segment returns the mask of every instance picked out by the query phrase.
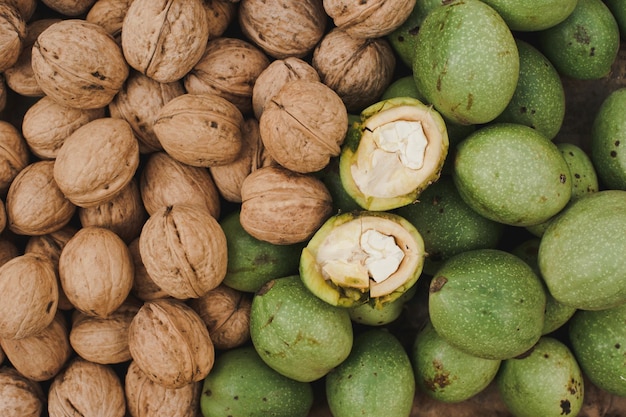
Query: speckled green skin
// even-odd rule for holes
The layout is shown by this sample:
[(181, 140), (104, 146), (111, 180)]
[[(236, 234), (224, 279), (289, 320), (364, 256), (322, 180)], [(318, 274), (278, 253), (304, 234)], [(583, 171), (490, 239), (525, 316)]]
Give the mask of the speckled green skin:
[(352, 323), (346, 309), (332, 306), (312, 294), (304, 285), (298, 275), (271, 280), (258, 291), (253, 298), (250, 317), (250, 329), (251, 339), (256, 350), (265, 363), (281, 374), (300, 382), (309, 382), (319, 379), (346, 359), (351, 349), (353, 341)]
[(485, 217), (495, 221), (514, 226), (528, 226), (541, 223), (549, 219), (565, 207), (571, 196), (570, 174), (568, 166), (555, 144), (530, 127), (516, 124), (494, 124), (477, 130), (457, 146), (453, 177), (456, 186), (461, 196), (469, 206)]
[(488, 5), (478, 0), (459, 0), (432, 10), (423, 21), (416, 39), (414, 60), (412, 68), (417, 87), (442, 115), (457, 123), (464, 124), (477, 124), (490, 122), (505, 109), (513, 95), (517, 84), (519, 73), (519, 56), (513, 35), (498, 13)]
[(626, 303), (613, 308), (599, 311), (578, 311), (570, 321), (569, 334), (571, 346), (580, 366), (587, 377), (598, 387), (608, 392), (622, 397), (626, 397), (626, 381), (624, 380), (626, 373)]
[(541, 273), (552, 295), (561, 303), (580, 309), (598, 310), (612, 307), (626, 301), (626, 282), (624, 273), (626, 266), (626, 191), (617, 190), (606, 190), (594, 193), (571, 204), (564, 213), (554, 220), (542, 236), (538, 256), (538, 262)]
[(557, 339), (543, 336), (529, 353), (518, 358), (513, 358), (502, 362), (496, 381), (497, 386), (502, 399), (514, 416), (519, 417), (548, 417), (577, 416), (582, 408), (584, 396), (583, 376), (575, 357), (567, 346)]
[(443, 402), (459, 402), (470, 398), (477, 394), (487, 387), (495, 377), (500, 365), (500, 360), (485, 359), (470, 355), (452, 346), (435, 331), (431, 324), (427, 324), (417, 335), (410, 354), (418, 387), (429, 396)]
[(626, 114), (624, 110), (626, 106), (626, 88), (621, 88), (611, 93), (601, 105), (596, 115), (592, 126), (591, 141), (591, 157), (601, 182), (606, 188), (626, 190)]
[(306, 417), (313, 403), (313, 390), (311, 384), (304, 382), (299, 382), (281, 375), (266, 365), (252, 346), (247, 346), (229, 350), (218, 356), (210, 373), (204, 380), (200, 404), (203, 417)]
[(373, 329), (364, 332), (355, 337), (353, 349), (348, 358), (340, 365), (325, 377), (326, 396), (331, 413), (335, 417), (378, 417), (383, 416), (408, 417), (411, 412), (415, 391), (415, 380), (410, 360), (407, 353), (396, 337), (383, 329)]
[(507, 359), (523, 353), (535, 344), (540, 337), (543, 328), (546, 297), (541, 281), (528, 264), (510, 253), (494, 249), (479, 249), (458, 254), (447, 261), (432, 279), (429, 291), (429, 313), (434, 329), (452, 345), (469, 354), (488, 359)]
[(620, 38), (618, 25), (608, 7), (600, 0), (578, 0), (576, 8), (565, 20), (557, 25), (543, 31), (539, 32), (539, 48), (553, 64), (561, 74), (578, 79), (598, 79), (607, 75), (618, 53)]
[(511, 30), (522, 31), (537, 31), (546, 29), (555, 25), (566, 19), (573, 11), (577, 3), (577, 0), (482, 0), (486, 3), (495, 8), (507, 23)]
[(360, 324), (371, 326), (383, 326), (393, 322), (399, 318), (404, 310), (405, 305), (415, 294), (417, 290), (417, 285), (415, 284), (395, 300), (379, 306), (375, 303), (365, 303), (352, 307), (348, 308), (349, 314), (353, 322)]
[(520, 73), (518, 83), (514, 95), (505, 109), (494, 121), (501, 122), (506, 122), (522, 124), (534, 128), (548, 139), (552, 140), (560, 130), (565, 114), (565, 93), (559, 74), (551, 63), (538, 49), (526, 42), (520, 40), (516, 40), (519, 53), (520, 65)]
[(603, 0), (605, 4), (609, 7), (618, 24), (620, 31), (621, 38), (626, 41), (626, 3), (622, 0)]

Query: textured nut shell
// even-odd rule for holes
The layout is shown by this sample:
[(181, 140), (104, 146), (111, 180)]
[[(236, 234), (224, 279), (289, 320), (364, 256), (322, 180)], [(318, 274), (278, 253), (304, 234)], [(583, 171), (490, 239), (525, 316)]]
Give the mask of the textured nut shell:
[(53, 10), (58, 12), (66, 16), (76, 17), (83, 14), (88, 11), (91, 6), (95, 3), (95, 0), (41, 0), (43, 4), (44, 4)]
[(49, 417), (97, 416), (102, 417), (125, 417), (125, 401), (123, 388), (119, 378), (111, 367), (90, 362), (76, 356), (65, 369), (52, 380), (48, 394), (48, 407)]
[(8, 189), (10, 184), (20, 171), (28, 165), (30, 157), (28, 147), (21, 133), (13, 125), (6, 121), (0, 120), (0, 194), (5, 194)]
[[(128, 411), (132, 417), (148, 417), (157, 416), (180, 417), (198, 417), (198, 413), (202, 384), (202, 382), (195, 382), (176, 389), (168, 388), (154, 382), (140, 369), (136, 362), (131, 361), (125, 376), (125, 391)], [(156, 398), (160, 399), (157, 401), (153, 400)]]
[(7, 216), (6, 205), (2, 203), (0, 203), (0, 232), (5, 230), (5, 229), (7, 225)]
[(198, 62), (204, 51), (209, 35), (208, 22), (202, 0), (134, 0), (130, 6), (125, 17), (122, 28), (121, 43), (124, 54), (129, 65), (138, 71), (159, 82), (171, 82), (181, 79)]
[(107, 106), (121, 88), (129, 70), (121, 50), (112, 37), (99, 25), (79, 19), (68, 19), (55, 23), (42, 32), (33, 46), (31, 62), (36, 80), (44, 93), (59, 103), (70, 107), (85, 108), (101, 108)]
[(220, 285), (202, 297), (195, 299), (189, 301), (189, 306), (195, 310), (206, 324), (215, 348), (224, 350), (233, 348), (242, 345), (250, 339), (250, 332), (249, 327), (250, 321), (251, 299), (248, 295), (224, 285)]
[(221, 37), (209, 41), (201, 59), (184, 78), (184, 84), (187, 92), (193, 94), (214, 94), (224, 98), (231, 102), (244, 114), (252, 111), (252, 97), (253, 87), (259, 74), (270, 64), (269, 59), (259, 48), (248, 42), (237, 38)]
[(287, 82), (295, 80), (302, 79), (313, 81), (320, 81), (319, 73), (307, 62), (299, 58), (293, 57), (275, 60), (258, 76), (253, 88), (252, 101), (254, 116), (259, 119), (267, 102), (272, 99)]
[(115, 311), (124, 301), (130, 292), (132, 286), (134, 271), (132, 259), (127, 246), (114, 232), (102, 227), (91, 226), (79, 229), (66, 244), (61, 253), (59, 260), (59, 274), (62, 287), (71, 303), (80, 311), (86, 314), (101, 317), (106, 317)]
[(0, 268), (0, 337), (8, 339), (18, 339), (35, 335), (47, 327), (53, 321), (57, 308), (58, 298), (57, 277), (52, 262), (48, 259), (36, 254), (24, 254), (11, 259)]
[(159, 112), (163, 105), (172, 99), (185, 93), (182, 82), (161, 83), (133, 70), (120, 91), (109, 105), (110, 113), (112, 117), (126, 120), (131, 126), (139, 142), (141, 154), (162, 150), (162, 146), (153, 130), (153, 125)]
[(335, 28), (328, 33), (317, 46), (313, 54), (312, 65), (318, 72), (323, 83), (324, 83), (337, 92), (344, 102), (348, 111), (360, 113), (364, 108), (377, 101), (393, 79), (396, 63), (396, 58), (388, 41), (384, 38), (368, 39), (353, 38), (344, 31)]
[(76, 353), (82, 358), (95, 363), (104, 364), (117, 364), (131, 360), (130, 352), (128, 348), (128, 329), (133, 318), (141, 306), (138, 302), (126, 301), (117, 309), (106, 318), (96, 317), (77, 312), (72, 318), (72, 327), (69, 334), (69, 342)]
[(59, 104), (49, 97), (44, 96), (26, 110), (22, 123), (22, 132), (24, 139), (32, 153), (41, 159), (52, 159), (56, 158), (58, 151), (67, 137), (80, 127), (96, 119), (103, 118), (105, 114), (105, 108), (91, 109), (80, 109), (69, 107)]
[[(4, 237), (0, 237), (0, 266), (4, 265), (5, 263), (21, 254), (20, 250), (18, 248), (14, 242), (15, 240)], [(0, 363), (2, 362), (0, 359)]]
[(203, 3), (208, 21), (209, 33), (209, 40), (222, 36), (234, 19), (237, 13), (237, 6), (232, 2), (225, 0), (204, 0)]
[(284, 85), (276, 95), (267, 103), (259, 122), (261, 138), (266, 149), (277, 163), (293, 171), (303, 173), (321, 171), (329, 162), (331, 157), (339, 155), (348, 127), (348, 114), (341, 98), (330, 88), (319, 81), (295, 80)]
[(158, 115), (153, 127), (158, 138), (165, 151), (175, 159), (192, 166), (206, 167), (230, 163), (238, 157), (242, 146), (242, 132), (243, 116), (236, 106), (227, 100), (215, 94), (185, 94), (171, 100), (163, 106)]
[(243, 143), (242, 150), (238, 158), (231, 163), (218, 166), (209, 167), (209, 170), (220, 195), (226, 200), (230, 202), (240, 203), (242, 201), (241, 196), (241, 187), (244, 180), (249, 174), (257, 169), (265, 166), (276, 165), (276, 163), (266, 150), (262, 142), (259, 129), (258, 121), (253, 118), (245, 119), (242, 129), (242, 137)]
[(6, 199), (6, 208), (9, 229), (15, 233), (30, 236), (47, 234), (59, 230), (69, 223), (76, 210), (76, 206), (67, 199), (56, 183), (53, 175), (54, 161), (36, 161), (23, 169), (15, 178), (9, 188)]
[(26, 24), (18, 8), (11, 4), (3, 1), (0, 5), (0, 50), (3, 52), (0, 55), (0, 73), (11, 67), (17, 62), (21, 52), (26, 34)]
[(176, 205), (160, 209), (147, 219), (139, 238), (139, 247), (143, 263), (149, 275), (157, 285), (174, 298), (183, 299), (200, 297), (219, 285), (225, 277), (227, 266), (227, 244), (225, 234), (217, 220), (206, 211), (196, 206)]
[(138, 143), (129, 124), (125, 120), (109, 118), (100, 118), (92, 121), (80, 127), (66, 139), (57, 154), (54, 167), (54, 178), (61, 190), (69, 200), (79, 207), (91, 207), (112, 199), (122, 189), (131, 181), (139, 164), (139, 156)]
[(129, 330), (129, 347), (133, 359), (141, 370), (154, 382), (168, 388), (180, 388), (205, 378), (213, 367), (215, 353), (214, 347), (205, 324), (195, 311), (181, 301), (169, 299), (146, 301), (131, 322)]
[(145, 301), (162, 298), (171, 298), (171, 296), (164, 291), (157, 285), (154, 282), (147, 272), (141, 258), (141, 255), (139, 249), (139, 238), (136, 238), (129, 244), (129, 248), (133, 262), (135, 271), (133, 285), (131, 293), (140, 300)]
[(324, 0), (323, 5), (326, 12), (333, 20), (336, 27), (339, 27), (355, 37), (364, 38), (379, 38), (389, 34), (399, 27), (408, 18), (415, 6), (417, 0), (387, 0), (363, 1), (357, 2), (346, 0)]
[(89, 10), (85, 18), (86, 21), (97, 24), (103, 27), (107, 33), (114, 37), (117, 43), (121, 45), (121, 32), (123, 24), (123, 21), (133, 0), (97, 0)]
[(6, 3), (10, 3), (17, 7), (23, 19), (27, 22), (32, 18), (37, 7), (38, 1), (36, 0), (5, 0)]
[(140, 177), (140, 191), (144, 206), (150, 216), (164, 207), (180, 204), (197, 206), (206, 209), (215, 219), (219, 218), (221, 207), (220, 195), (210, 172), (205, 168), (188, 165), (178, 161), (165, 152), (156, 152), (151, 154), (143, 165)]
[(130, 182), (115, 195), (111, 200), (93, 207), (83, 208), (78, 208), (78, 215), (80, 222), (83, 227), (94, 226), (104, 227), (113, 231), (127, 243), (139, 236), (144, 223), (148, 216), (144, 207), (139, 190), (137, 180), (133, 177)]
[(305, 174), (299, 174), (281, 167), (266, 167), (257, 170), (249, 175), (244, 182), (242, 188), (242, 202), (240, 216), (240, 222), (243, 228), (251, 235), (257, 239), (275, 244), (290, 244), (302, 242), (310, 238), (330, 215), (332, 211), (332, 198), (326, 186), (318, 178)]
[(4, 366), (0, 368), (0, 399), (0, 415), (14, 417), (40, 417), (45, 407), (45, 396), (41, 387), (38, 383), (23, 376), (13, 368), (8, 366)]
[(269, 55), (276, 58), (285, 58), (289, 56), (303, 57), (311, 51), (323, 36), (326, 28), (327, 16), (323, 8), (322, 2), (318, 0), (281, 0), (269, 2), (262, 0), (245, 0), (240, 2), (238, 19), (243, 33)]
[(68, 330), (66, 320), (61, 312), (57, 312), (52, 322), (43, 330), (32, 336), (16, 340), (6, 339), (0, 339), (0, 344), (11, 364), (24, 376), (34, 381), (42, 382), (53, 378), (59, 373), (71, 356), (72, 350), (68, 338)]

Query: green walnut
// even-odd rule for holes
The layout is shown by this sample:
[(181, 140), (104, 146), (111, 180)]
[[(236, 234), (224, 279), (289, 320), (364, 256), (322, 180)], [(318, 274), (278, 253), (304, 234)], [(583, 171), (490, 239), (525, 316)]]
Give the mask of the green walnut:
[(503, 18), (511, 29), (517, 31), (537, 31), (546, 29), (556, 25), (566, 19), (573, 11), (576, 6), (578, 0), (527, 0), (523, 1), (515, 0), (482, 0), (486, 3), (493, 7)]
[(591, 157), (599, 178), (606, 188), (626, 190), (626, 115), (623, 111), (626, 107), (626, 87), (613, 91), (602, 103), (594, 119), (591, 136)]

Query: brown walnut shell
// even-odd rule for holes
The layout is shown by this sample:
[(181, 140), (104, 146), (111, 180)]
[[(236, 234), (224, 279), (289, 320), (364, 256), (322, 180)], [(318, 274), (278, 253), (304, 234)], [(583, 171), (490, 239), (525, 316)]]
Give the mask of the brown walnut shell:
[(226, 275), (227, 263), (227, 244), (225, 234), (217, 220), (202, 208), (180, 204), (161, 208), (146, 221), (139, 238), (139, 245), (142, 261), (149, 275), (156, 284), (171, 296), (178, 299), (199, 298), (220, 284)]
[[(8, 261), (22, 254), (21, 253), (13, 239), (5, 237), (0, 237), (0, 266), (4, 265)], [(2, 362), (0, 359), (0, 363)]]
[(134, 0), (127, 12), (122, 26), (121, 43), (124, 54), (129, 65), (138, 71), (157, 81), (165, 83), (179, 80), (192, 69), (202, 56), (209, 37), (209, 29), (204, 6), (201, 0)]
[(52, 380), (48, 394), (48, 409), (49, 417), (64, 417), (87, 416), (112, 417), (125, 417), (125, 402), (124, 391), (120, 379), (110, 366), (93, 363), (76, 356), (69, 363), (67, 367)]
[(100, 25), (115, 39), (117, 43), (121, 45), (121, 32), (124, 19), (133, 0), (97, 0), (89, 10), (85, 18), (86, 21)]
[(69, 136), (58, 151), (54, 166), (54, 178), (64, 195), (78, 207), (92, 207), (110, 200), (126, 186), (132, 179), (139, 165), (139, 154), (138, 143), (129, 124), (122, 119), (106, 118), (100, 118), (92, 121), (80, 127)]
[(8, 87), (7, 87), (5, 78), (4, 74), (0, 74), (0, 113), (4, 111), (6, 106), (7, 100), (7, 91)]
[(0, 50), (3, 52), (0, 55), (0, 73), (16, 64), (23, 48), (26, 35), (26, 24), (18, 8), (13, 4), (6, 2), (0, 2)]
[(7, 218), (7, 214), (6, 203), (0, 201), (0, 232), (4, 231), (7, 225), (8, 220)]
[(332, 214), (332, 198), (328, 190), (321, 180), (308, 174), (299, 174), (282, 167), (271, 166), (259, 169), (250, 174), (243, 182), (242, 191), (242, 202), (240, 214), (240, 222), (242, 227), (252, 236), (260, 240), (275, 244), (291, 244), (303, 242), (312, 236), (323, 223)]
[(53, 264), (50, 260), (42, 256), (34, 254), (24, 254), (7, 261), (0, 269), (0, 338), (11, 339), (17, 339), (32, 336), (44, 330), (53, 320), (57, 311), (58, 297), (57, 279)]
[(11, 183), (18, 173), (28, 165), (30, 156), (28, 147), (22, 135), (18, 129), (8, 122), (0, 120), (0, 194), (5, 195)]
[(33, 16), (38, 4), (38, 0), (4, 0), (4, 2), (13, 4), (19, 11), (23, 19), (28, 23)]
[(214, 94), (184, 94), (173, 99), (162, 107), (153, 126), (155, 132), (164, 150), (176, 160), (192, 166), (207, 167), (229, 163), (235, 160), (239, 155), (242, 145), (242, 133), (243, 115), (236, 106), (224, 98)]
[(87, 12), (95, 2), (95, 0), (41, 0), (43, 4), (47, 6), (51, 9), (65, 16), (76, 17), (81, 15)]
[(313, 49), (325, 33), (327, 22), (327, 16), (323, 8), (322, 2), (318, 0), (281, 0), (268, 2), (264, 0), (241, 0), (239, 7), (239, 13), (238, 18), (242, 32), (269, 55), (279, 59), (290, 56), (303, 57)]
[(31, 61), (35, 77), (43, 92), (59, 103), (71, 107), (89, 109), (106, 107), (119, 91), (128, 75), (129, 70), (121, 49), (110, 35), (99, 25), (80, 19), (68, 19), (52, 24), (40, 34), (33, 46)]
[(129, 245), (129, 248), (134, 265), (135, 274), (131, 293), (140, 300), (145, 301), (162, 298), (170, 298), (172, 297), (156, 285), (146, 270), (142, 260), (139, 248), (139, 238), (135, 238)]
[(204, 0), (203, 3), (208, 21), (209, 33), (209, 40), (217, 38), (223, 35), (237, 14), (237, 5), (227, 0)]
[(107, 317), (122, 305), (129, 294), (132, 287), (134, 272), (132, 259), (128, 248), (122, 239), (109, 229), (95, 226), (80, 228), (66, 244), (61, 253), (59, 260), (59, 275), (62, 287), (67, 297), (77, 310), (89, 315), (101, 317)]
[(12, 367), (6, 366), (0, 367), (0, 393), (0, 415), (10, 417), (40, 417), (45, 409), (45, 396), (40, 384), (25, 377)]
[(295, 172), (310, 173), (322, 170), (330, 162), (330, 158), (339, 155), (348, 127), (348, 116), (346, 108), (338, 94), (320, 81), (295, 80), (287, 83), (279, 91), (266, 105), (259, 122), (261, 138), (266, 149), (277, 163)]
[(129, 330), (129, 347), (133, 359), (141, 370), (154, 382), (168, 388), (179, 388), (203, 380), (213, 367), (215, 355), (214, 347), (205, 324), (196, 312), (181, 301), (170, 299), (160, 299), (145, 302), (131, 322)]

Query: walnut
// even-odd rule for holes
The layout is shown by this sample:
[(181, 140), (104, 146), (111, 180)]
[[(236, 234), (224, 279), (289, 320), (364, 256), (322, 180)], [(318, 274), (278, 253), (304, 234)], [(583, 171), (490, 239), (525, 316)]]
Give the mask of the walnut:
[(204, 0), (203, 3), (208, 21), (209, 31), (209, 40), (222, 36), (234, 19), (237, 13), (237, 5), (227, 0)]
[(40, 159), (55, 159), (60, 148), (67, 137), (77, 129), (91, 121), (105, 117), (105, 108), (91, 109), (79, 109), (69, 107), (59, 104), (49, 97), (44, 96), (26, 110), (22, 122), (22, 134), (31, 152)]
[(124, 417), (126, 405), (123, 388), (120, 379), (111, 367), (87, 361), (79, 357), (74, 357), (66, 368), (53, 379), (48, 392), (48, 411), (49, 417), (95, 416), (104, 417)]
[(6, 366), (0, 367), (0, 393), (0, 415), (10, 417), (38, 417), (42, 416), (45, 409), (45, 395), (40, 384), (25, 377), (12, 367)]
[(348, 127), (348, 113), (339, 95), (326, 85), (318, 81), (296, 80), (286, 83), (266, 105), (259, 122), (261, 138), (266, 149), (277, 163), (295, 172), (310, 173), (322, 170), (330, 162), (330, 158), (339, 155)]
[(179, 204), (162, 208), (150, 216), (143, 228), (139, 239), (139, 245), (142, 261), (149, 275), (156, 284), (174, 298), (183, 299), (200, 297), (219, 285), (225, 277), (227, 266), (227, 244), (225, 234), (217, 220), (205, 210), (196, 206)]
[(133, 285), (131, 292), (134, 296), (143, 301), (147, 301), (162, 298), (171, 298), (171, 296), (164, 291), (157, 285), (154, 282), (147, 272), (141, 258), (139, 247), (139, 238), (135, 238), (129, 245), (129, 248), (133, 262), (135, 271)]
[(30, 236), (47, 234), (59, 230), (68, 224), (76, 211), (76, 206), (67, 199), (55, 182), (53, 173), (54, 167), (54, 161), (36, 161), (25, 167), (15, 178), (9, 188), (6, 199), (6, 207), (9, 229), (15, 233)]
[(132, 358), (140, 369), (147, 375), (150, 380), (167, 388), (179, 388), (203, 380), (208, 374), (213, 366), (215, 356), (214, 347), (205, 324), (196, 312), (181, 301), (170, 299), (159, 299), (145, 302), (131, 322), (129, 330), (129, 346)]
[(209, 34), (208, 20), (202, 0), (134, 0), (130, 6), (123, 22), (121, 38), (121, 43), (124, 54), (129, 65), (138, 71), (157, 81), (166, 83), (182, 79), (185, 74), (189, 72), (202, 56), (208, 40)]
[(136, 71), (132, 71), (121, 90), (109, 105), (109, 109), (112, 117), (126, 120), (131, 126), (139, 142), (141, 154), (162, 150), (162, 147), (153, 129), (153, 125), (159, 112), (163, 105), (172, 99), (185, 93), (183, 85), (181, 81), (162, 83), (154, 80)]
[(28, 147), (20, 131), (7, 121), (0, 120), (0, 194), (5, 194), (9, 188), (10, 184), (20, 171), (28, 165), (30, 156)]
[(65, 317), (61, 312), (57, 312), (53, 320), (46, 328), (34, 335), (17, 340), (7, 339), (0, 339), (0, 344), (10, 362), (24, 376), (34, 381), (42, 382), (53, 378), (59, 373), (71, 356), (72, 351), (68, 337), (68, 329)]
[(48, 258), (35, 254), (25, 254), (13, 258), (0, 267), (0, 338), (11, 339), (17, 339), (32, 336), (44, 330), (53, 320), (57, 311), (58, 297), (57, 279), (53, 264)]
[[(191, 383), (179, 388), (167, 388), (152, 381), (140, 368), (135, 361), (131, 361), (125, 376), (125, 389), (127, 404), (127, 409), (131, 417), (148, 417), (157, 416), (180, 417), (197, 417), (199, 408), (202, 382)], [(160, 399), (155, 402), (155, 398)]]
[(259, 48), (248, 42), (238, 38), (220, 37), (209, 41), (201, 59), (184, 78), (184, 84), (187, 92), (193, 94), (214, 94), (224, 98), (233, 103), (244, 115), (252, 110), (252, 97), (253, 87), (258, 76), (270, 63), (268, 58)]
[(35, 77), (43, 92), (59, 103), (71, 107), (88, 109), (105, 107), (119, 91), (128, 75), (129, 70), (121, 49), (110, 35), (99, 25), (79, 19), (68, 19), (52, 24), (40, 34), (33, 46), (31, 61)]
[(239, 7), (239, 14), (238, 18), (242, 32), (269, 55), (279, 59), (290, 56), (303, 57), (313, 49), (325, 33), (327, 22), (327, 16), (323, 8), (322, 2), (318, 0), (281, 0), (268, 2), (264, 0), (241, 0)]
[(215, 219), (219, 218), (221, 207), (220, 194), (210, 173), (206, 168), (191, 166), (178, 161), (165, 152), (156, 152), (150, 155), (143, 166), (140, 178), (140, 192), (146, 210), (150, 216), (162, 208), (177, 204), (194, 205), (206, 209)]
[(138, 143), (129, 124), (125, 120), (110, 118), (101, 118), (92, 121), (80, 127), (67, 137), (57, 153), (54, 166), (54, 178), (64, 195), (78, 207), (92, 207), (110, 200), (126, 186), (132, 179), (139, 165), (139, 156)]
[(250, 321), (251, 299), (249, 295), (222, 284), (216, 288), (210, 291), (202, 297), (195, 299), (189, 300), (189, 306), (195, 310), (206, 324), (213, 343), (216, 348), (225, 350), (239, 346), (247, 342), (250, 338), (250, 332), (249, 327)]
[(2, 2), (10, 3), (14, 5), (19, 11), (24, 21), (29, 22), (33, 16), (39, 2), (36, 0), (5, 0)]
[(351, 36), (343, 30), (335, 28), (325, 35), (313, 52), (312, 65), (318, 72), (323, 83), (324, 83), (337, 92), (344, 102), (349, 112), (359, 113), (366, 107), (377, 101), (393, 79), (396, 63), (395, 55), (388, 41), (384, 38), (368, 39), (356, 38)]
[(59, 258), (59, 275), (62, 287), (71, 303), (80, 311), (89, 315), (101, 317), (107, 317), (122, 305), (129, 294), (132, 287), (134, 272), (132, 259), (128, 248), (121, 238), (109, 229), (95, 226), (80, 228), (64, 247)]
[(332, 213), (332, 198), (326, 186), (317, 178), (307, 174), (299, 174), (282, 167), (271, 166), (259, 169), (250, 174), (244, 181), (242, 187), (242, 202), (240, 216), (241, 226), (252, 236), (260, 240), (275, 244), (285, 245), (303, 242), (312, 236), (315, 232)]
[(42, 0), (42, 3), (49, 7), (51, 9), (65, 16), (74, 17), (80, 16), (88, 11), (95, 2), (95, 0)]
[(184, 94), (173, 99), (164, 105), (159, 112), (153, 128), (164, 150), (175, 159), (189, 165), (203, 167), (225, 164), (234, 161), (239, 155), (242, 145), (242, 137), (241, 130), (243, 122), (243, 115), (236, 106), (224, 98), (214, 94)]
[[(4, 237), (0, 237), (0, 266), (4, 265), (5, 263), (21, 254), (20, 250), (18, 248), (14, 242), (15, 240)], [(0, 363), (2, 362), (0, 359)]]
[(89, 10), (85, 18), (86, 21), (100, 25), (115, 39), (117, 43), (121, 45), (121, 32), (123, 24), (123, 21), (133, 0), (97, 0)]
[(26, 24), (18, 8), (13, 4), (6, 2), (0, 2), (0, 50), (3, 52), (0, 55), (0, 73), (11, 67), (17, 62), (24, 44), (24, 40), (26, 36)]

